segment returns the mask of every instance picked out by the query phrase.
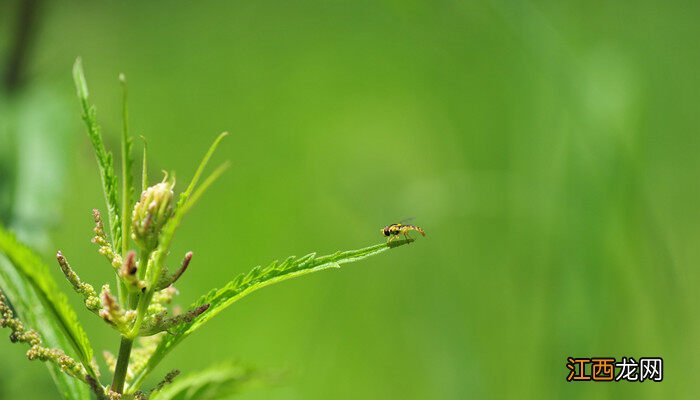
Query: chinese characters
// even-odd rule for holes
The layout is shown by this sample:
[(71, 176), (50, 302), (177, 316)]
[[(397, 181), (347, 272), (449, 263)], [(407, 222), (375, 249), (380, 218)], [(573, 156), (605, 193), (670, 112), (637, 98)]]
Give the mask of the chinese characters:
[(639, 358), (639, 362), (632, 357), (624, 357), (618, 362), (613, 358), (609, 357), (587, 358), (580, 358), (568, 357), (566, 367), (570, 371), (566, 379), (568, 382), (575, 381), (613, 381), (617, 382), (622, 380), (640, 382), (648, 381), (659, 382), (663, 381), (663, 359), (659, 357), (652, 358), (648, 357)]

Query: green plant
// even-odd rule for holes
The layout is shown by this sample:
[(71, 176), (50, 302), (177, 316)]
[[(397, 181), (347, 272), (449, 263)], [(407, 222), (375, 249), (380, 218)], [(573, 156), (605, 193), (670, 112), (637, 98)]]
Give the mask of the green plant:
[(93, 108), (89, 103), (87, 86), (79, 59), (73, 72), (85, 124), (96, 155), (107, 211), (107, 230), (99, 210), (93, 210), (95, 224), (93, 241), (108, 261), (116, 277), (116, 296), (107, 283), (99, 291), (81, 279), (60, 250), (55, 258), (74, 291), (82, 296), (86, 307), (116, 330), (121, 339), (117, 357), (105, 352), (105, 360), (112, 375), (111, 385), (104, 385), (88, 337), (66, 299), (39, 256), (0, 225), (0, 326), (11, 329), (11, 341), (29, 344), (28, 358), (46, 361), (63, 398), (89, 399), (88, 386), (98, 399), (163, 399), (205, 397), (235, 390), (252, 376), (251, 372), (235, 366), (226, 366), (198, 372), (166, 388), (180, 372), (172, 371), (153, 389), (143, 390), (144, 380), (165, 355), (184, 339), (230, 305), (258, 289), (278, 282), (360, 260), (410, 242), (406, 240), (383, 243), (359, 249), (319, 257), (314, 253), (301, 257), (290, 257), (281, 262), (276, 261), (264, 268), (259, 266), (201, 297), (184, 313), (175, 315), (168, 309), (175, 293), (173, 286), (185, 272), (192, 258), (191, 251), (186, 254), (178, 270), (171, 272), (164, 266), (174, 235), (183, 217), (207, 189), (226, 169), (225, 163), (200, 182), (209, 160), (226, 134), (219, 135), (206, 153), (187, 188), (176, 197), (174, 191), (175, 181), (167, 175), (158, 183), (149, 185), (145, 145), (140, 198), (135, 202), (132, 169), (132, 142), (129, 136), (125, 78), (120, 77), (124, 88), (123, 105), (123, 126), (121, 138), (121, 199), (112, 156), (105, 148)]

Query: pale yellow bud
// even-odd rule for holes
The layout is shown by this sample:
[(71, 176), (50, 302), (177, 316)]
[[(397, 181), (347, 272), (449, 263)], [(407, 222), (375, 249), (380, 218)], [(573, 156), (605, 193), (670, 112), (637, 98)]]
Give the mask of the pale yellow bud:
[(164, 225), (172, 215), (173, 209), (173, 200), (174, 194), (172, 189), (175, 183), (164, 181), (148, 188), (142, 192), (140, 199), (134, 206), (132, 217), (132, 238), (142, 249), (151, 250), (155, 249), (158, 244), (158, 237)]

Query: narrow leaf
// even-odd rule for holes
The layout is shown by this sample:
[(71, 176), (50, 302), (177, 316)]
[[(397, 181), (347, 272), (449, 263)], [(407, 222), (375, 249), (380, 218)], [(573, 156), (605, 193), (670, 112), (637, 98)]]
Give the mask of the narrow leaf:
[(185, 198), (191, 194), (195, 187), (208, 162), (223, 138), (228, 135), (228, 132), (223, 132), (217, 137), (208, 150), (197, 169), (188, 187), (184, 193)]
[[(125, 258), (129, 248), (130, 215), (134, 193), (133, 176), (132, 172), (133, 168), (133, 159), (131, 154), (132, 144), (132, 140), (129, 134), (127, 97), (127, 86), (125, 74), (120, 74), (119, 78), (122, 85), (122, 124), (121, 147), (122, 186), (121, 219), (121, 244), (120, 255)], [(126, 304), (127, 298), (127, 290), (126, 285), (121, 279), (117, 278), (118, 297), (121, 304)]]
[(93, 351), (87, 336), (74, 311), (63, 292), (59, 290), (55, 281), (51, 276), (48, 268), (32, 250), (18, 242), (12, 234), (0, 226), (0, 250), (17, 269), (23, 279), (29, 282), (56, 325), (60, 328), (86, 369), (91, 375), (96, 376), (91, 363), (93, 355)]
[(114, 169), (112, 154), (106, 151), (99, 126), (96, 120), (95, 108), (89, 102), (89, 97), (87, 85), (84, 75), (81, 61), (79, 57), (74, 64), (73, 73), (75, 83), (83, 114), (82, 117), (86, 125), (89, 137), (95, 152), (98, 164), (105, 200), (108, 210), (110, 233), (112, 241), (112, 245), (115, 253), (119, 253), (121, 249), (121, 242), (120, 209), (118, 199), (118, 184)]
[(148, 187), (149, 186), (148, 182), (148, 178), (147, 155), (147, 142), (146, 140), (142, 135), (141, 138), (143, 141), (143, 146), (142, 169), (142, 177), (141, 181), (142, 183), (142, 187), (141, 192), (145, 191)]
[[(195, 188), (205, 167), (221, 141), (228, 133), (223, 131), (215, 140), (210, 147), (200, 163), (193, 178), (185, 191), (180, 195), (173, 215), (163, 229), (160, 236), (158, 250), (156, 254), (158, 258), (156, 261), (156, 266), (162, 264), (162, 257), (168, 252), (170, 244), (176, 230), (186, 213), (196, 202), (204, 192), (227, 168), (229, 164), (225, 164), (217, 168), (195, 192)], [(156, 277), (160, 271), (155, 271)]]
[[(221, 289), (213, 290), (194, 303), (191, 308), (196, 308), (209, 303), (209, 309), (189, 322), (172, 329), (170, 335), (165, 336), (151, 358), (142, 369), (136, 375), (133, 385), (137, 388), (148, 374), (172, 348), (219, 313), (232, 304), (253, 292), (269, 285), (308, 274), (332, 268), (340, 268), (341, 264), (358, 261), (385, 251), (411, 242), (413, 240), (403, 240), (387, 243), (383, 243), (356, 250), (346, 251), (320, 257), (316, 257), (314, 253), (300, 258), (292, 257), (287, 258), (283, 263), (275, 267), (262, 269), (257, 267), (247, 274), (238, 276)], [(277, 263), (273, 262), (273, 266)]]
[(198, 187), (196, 186), (205, 167), (221, 141), (229, 133), (225, 132), (219, 135), (212, 144), (200, 163), (195, 174), (187, 188), (179, 197), (178, 202), (172, 216), (165, 225), (160, 233), (158, 247), (154, 253), (153, 268), (149, 267), (147, 281), (152, 288), (161, 273), (161, 270), (175, 232), (182, 220), (184, 216), (208, 188), (228, 167), (227, 163), (219, 167)]
[[(53, 317), (50, 310), (43, 304), (31, 282), (20, 273), (20, 269), (9, 260), (4, 254), (0, 253), (0, 288), (10, 300), (17, 317), (40, 333), (45, 346), (67, 350), (71, 349), (71, 344), (60, 326)], [(81, 382), (62, 372), (55, 363), (45, 363), (53, 379), (62, 398), (66, 400), (90, 400), (89, 389)]]
[(131, 154), (132, 150), (132, 139), (129, 134), (126, 79), (124, 75), (120, 73), (120, 79), (123, 91), (122, 112), (123, 126), (121, 140), (122, 181), (122, 219), (121, 223), (122, 243), (121, 254), (124, 258), (128, 250), (129, 227), (130, 215), (134, 192), (133, 175), (132, 171), (134, 162)]

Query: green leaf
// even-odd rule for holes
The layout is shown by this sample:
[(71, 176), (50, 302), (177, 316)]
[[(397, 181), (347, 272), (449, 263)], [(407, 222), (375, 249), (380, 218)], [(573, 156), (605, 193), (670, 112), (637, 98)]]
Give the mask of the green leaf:
[(216, 169), (203, 183), (200, 187), (196, 186), (206, 166), (223, 138), (229, 134), (223, 131), (215, 140), (210, 147), (200, 163), (190, 183), (185, 191), (180, 194), (175, 210), (172, 216), (163, 228), (160, 234), (158, 249), (155, 251), (154, 264), (155, 269), (149, 270), (149, 275), (148, 282), (154, 282), (160, 276), (163, 260), (168, 251), (175, 232), (182, 220), (184, 216), (206, 190), (227, 168), (227, 163)]
[(188, 336), (226, 308), (254, 291), (273, 284), (308, 274), (332, 268), (340, 268), (341, 264), (358, 261), (396, 247), (412, 242), (412, 240), (402, 240), (388, 243), (383, 243), (356, 250), (345, 251), (319, 257), (312, 253), (299, 258), (292, 256), (280, 263), (276, 261), (264, 268), (259, 266), (252, 269), (249, 273), (239, 275), (222, 288), (213, 290), (202, 297), (192, 305), (193, 309), (206, 304), (210, 305), (208, 310), (188, 323), (183, 324), (170, 330), (171, 334), (164, 337), (151, 357), (142, 370), (137, 372), (133, 385), (137, 388), (146, 376), (170, 350)]
[(86, 125), (88, 133), (97, 158), (105, 200), (108, 210), (110, 233), (113, 249), (115, 253), (119, 253), (121, 249), (121, 240), (120, 209), (118, 201), (118, 184), (114, 169), (112, 154), (106, 151), (98, 122), (97, 124), (95, 109), (89, 102), (89, 97), (88, 90), (80, 58), (78, 58), (75, 63), (73, 69), (74, 80), (83, 113), (82, 117)]
[(141, 135), (141, 139), (143, 140), (143, 146), (142, 169), (142, 177), (141, 181), (142, 183), (142, 187), (141, 192), (145, 191), (148, 187), (148, 179), (147, 156), (147, 151), (148, 151), (146, 139), (142, 136)]
[(129, 226), (130, 219), (129, 214), (131, 211), (134, 194), (133, 159), (132, 154), (132, 139), (129, 134), (127, 98), (127, 89), (125, 76), (122, 73), (119, 78), (122, 83), (123, 93), (123, 107), (122, 111), (123, 126), (121, 139), (122, 173), (122, 228), (122, 245), (121, 254), (124, 258), (128, 250)]
[[(48, 268), (36, 254), (30, 249), (17, 241), (13, 235), (0, 226), (0, 253), (4, 254), (24, 281), (35, 290), (37, 297), (42, 301), (28, 304), (33, 305), (26, 311), (33, 312), (33, 306), (40, 304), (46, 309), (46, 315), (51, 319), (56, 330), (62, 333), (85, 367), (89, 374), (95, 376), (95, 372), (92, 367), (93, 350), (87, 336), (74, 311), (63, 292), (59, 290), (55, 281), (51, 276)], [(11, 297), (11, 301), (15, 301), (16, 297)], [(62, 348), (65, 352), (68, 348)]]
[(222, 139), (228, 135), (228, 132), (223, 132), (216, 138), (201, 161), (192, 179), (185, 192), (181, 196), (179, 202), (178, 207), (182, 205), (181, 203), (187, 202), (187, 197), (192, 193), (206, 166), (208, 162), (216, 150)]
[[(15, 313), (27, 326), (39, 332), (45, 346), (53, 348), (70, 349), (72, 345), (62, 331), (61, 327), (55, 323), (49, 311), (43, 304), (30, 282), (21, 275), (18, 268), (4, 255), (0, 253), (0, 288), (11, 302)], [(90, 400), (88, 387), (78, 380), (71, 377), (61, 371), (59, 366), (54, 363), (46, 362), (45, 364), (62, 398), (68, 400)], [(74, 353), (67, 350), (68, 354)]]
[(206, 369), (177, 379), (171, 384), (156, 392), (151, 395), (150, 400), (208, 400), (219, 399), (224, 397), (241, 391), (258, 379), (258, 375), (251, 369), (236, 365), (230, 364), (223, 364), (210, 367)]
[[(157, 281), (161, 276), (165, 256), (168, 254), (170, 245), (175, 233), (185, 214), (206, 190), (227, 168), (227, 164), (220, 166), (197, 188), (198, 181), (209, 160), (222, 140), (229, 133), (223, 132), (217, 137), (208, 150), (198, 167), (193, 178), (185, 191), (181, 193), (173, 213), (164, 226), (159, 235), (157, 248), (153, 252), (153, 256), (147, 265), (146, 274), (146, 280), (149, 290), (139, 298), (137, 309), (137, 318), (129, 335), (135, 337), (139, 331), (147, 308), (155, 292)], [(144, 151), (144, 172), (146, 167)], [(144, 174), (144, 183), (147, 178)]]
[[(165, 225), (159, 235), (159, 239), (157, 248), (154, 252), (154, 259), (151, 267), (149, 262), (148, 274), (146, 280), (150, 283), (149, 287), (153, 287), (153, 285), (160, 276), (164, 258), (167, 254), (175, 232), (187, 212), (196, 202), (203, 193), (224, 171), (227, 167), (227, 163), (216, 169), (204, 182), (201, 186), (195, 189), (200, 177), (208, 162), (223, 138), (229, 134), (223, 131), (215, 140), (210, 147), (200, 163), (190, 183), (185, 191), (181, 193), (172, 216)], [(144, 151), (144, 172), (145, 170), (145, 153)], [(149, 293), (152, 295), (152, 289)]]
[[(123, 126), (121, 140), (122, 187), (122, 200), (121, 204), (122, 208), (121, 223), (121, 246), (120, 253), (123, 259), (125, 258), (129, 248), (129, 242), (130, 224), (131, 220), (130, 216), (134, 194), (133, 173), (132, 140), (129, 134), (128, 115), (127, 89), (126, 78), (124, 74), (120, 74), (119, 78), (122, 84), (123, 95), (122, 102), (122, 118)], [(117, 281), (118, 295), (120, 304), (126, 304), (127, 290), (125, 282), (118, 278)]]

